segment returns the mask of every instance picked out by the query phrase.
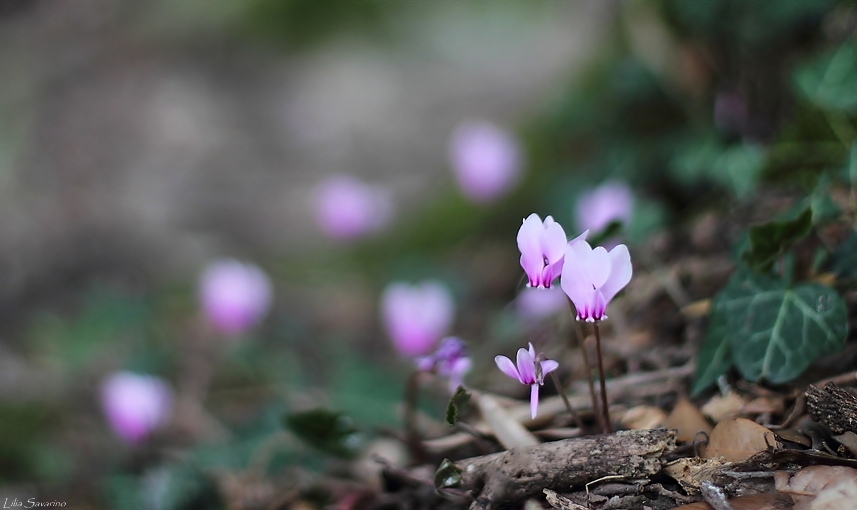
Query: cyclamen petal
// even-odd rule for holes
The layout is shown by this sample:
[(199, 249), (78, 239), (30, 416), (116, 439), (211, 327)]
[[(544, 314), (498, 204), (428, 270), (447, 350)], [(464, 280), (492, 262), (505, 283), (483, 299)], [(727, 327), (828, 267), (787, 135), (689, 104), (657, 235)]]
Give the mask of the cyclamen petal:
[(531, 384), (531, 400), (530, 404), (531, 410), (531, 418), (535, 419), (537, 415), (538, 406), (539, 398), (539, 384)]
[(391, 221), (393, 210), (393, 200), (391, 190), (383, 186), (367, 184), (351, 176), (337, 175), (328, 178), (318, 185), (313, 196), (316, 222), (323, 232), (331, 238), (345, 241), (356, 239), (383, 229)]
[(463, 377), (470, 370), (471, 361), (468, 356), (465, 343), (457, 337), (448, 337), (443, 339), (437, 349), (432, 355), (416, 359), (418, 371), (433, 371), (439, 376), (448, 379), (451, 392), (455, 391), (459, 385), (463, 385)]
[(502, 372), (508, 376), (512, 378), (516, 379), (520, 381), (521, 378), (515, 365), (507, 356), (499, 355), (495, 357), (495, 362)]
[(533, 384), (535, 381), (535, 368), (533, 355), (527, 350), (521, 347), (517, 352), (517, 365), (519, 376), (519, 381), (523, 384)]
[(632, 270), (629, 253), (625, 245), (618, 245), (609, 252), (601, 247), (591, 248), (585, 240), (568, 244), (561, 279), (561, 287), (576, 307), (578, 320), (594, 321), (606, 318), (606, 308), (610, 301), (631, 280)]

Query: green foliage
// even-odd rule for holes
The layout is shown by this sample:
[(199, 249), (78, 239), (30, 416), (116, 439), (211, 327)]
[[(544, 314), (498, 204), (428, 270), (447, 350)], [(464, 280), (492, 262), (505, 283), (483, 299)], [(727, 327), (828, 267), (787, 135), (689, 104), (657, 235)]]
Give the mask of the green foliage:
[(728, 324), (728, 318), (725, 308), (725, 300), (723, 296), (718, 296), (713, 301), (706, 336), (697, 356), (695, 379), (691, 392), (694, 397), (716, 382), (719, 377), (727, 372), (733, 365), (728, 338), (729, 331)]
[(679, 26), (681, 30), (706, 39), (729, 42), (737, 46), (766, 44), (789, 36), (796, 28), (820, 21), (821, 17), (835, 4), (836, 0), (816, 0), (808, 2), (804, 0), (779, 0), (775, 2), (748, 2), (741, 0), (665, 0), (664, 6), (667, 13)]
[(748, 233), (749, 249), (742, 254), (742, 260), (748, 264), (752, 269), (762, 272), (770, 271), (775, 261), (797, 242), (807, 236), (812, 228), (813, 212), (811, 207), (806, 207), (795, 219), (768, 222), (764, 224), (751, 227)]
[(283, 419), (284, 425), (302, 440), (321, 451), (345, 458), (349, 458), (356, 454), (352, 440), (357, 432), (350, 418), (342, 413), (320, 408), (297, 413), (289, 413)]
[(329, 387), (332, 406), (343, 411), (361, 426), (395, 426), (399, 421), (395, 412), (396, 404), (401, 401), (403, 388), (400, 378), (390, 371), (369, 362), (353, 351), (340, 349), (332, 381)]
[(448, 459), (444, 458), (434, 476), (434, 484), (437, 489), (450, 488), (456, 487), (461, 484), (462, 471), (457, 467)]
[(838, 277), (846, 278), (852, 280), (857, 280), (857, 231), (852, 230), (848, 237), (836, 247), (831, 256), (830, 263), (830, 270), (834, 272)]
[(857, 54), (855, 50), (854, 43), (849, 41), (838, 48), (815, 59), (797, 70), (794, 75), (794, 81), (798, 90), (811, 101), (823, 109), (848, 112), (854, 112), (857, 108)]
[[(805, 283), (790, 287), (783, 281), (744, 270), (738, 270), (716, 297), (712, 315), (711, 329), (700, 357), (695, 391), (699, 391), (715, 380), (718, 375), (728, 369), (725, 349), (731, 352), (731, 360), (744, 378), (754, 382), (763, 379), (771, 383), (783, 383), (795, 379), (818, 357), (838, 352), (843, 348), (847, 332), (847, 312), (845, 304), (835, 290), (820, 284)], [(722, 345), (724, 336), (728, 343), (728, 348)]]
[(678, 152), (671, 162), (672, 173), (681, 182), (694, 185), (704, 181), (713, 182), (730, 190), (740, 197), (745, 196), (754, 189), (760, 175), (765, 157), (764, 151), (758, 147), (746, 144), (724, 145), (712, 136), (691, 140), (678, 148)]
[(464, 388), (463, 386), (459, 386), (449, 401), (446, 410), (446, 423), (451, 426), (455, 424), (459, 416), (470, 402), (471, 396)]

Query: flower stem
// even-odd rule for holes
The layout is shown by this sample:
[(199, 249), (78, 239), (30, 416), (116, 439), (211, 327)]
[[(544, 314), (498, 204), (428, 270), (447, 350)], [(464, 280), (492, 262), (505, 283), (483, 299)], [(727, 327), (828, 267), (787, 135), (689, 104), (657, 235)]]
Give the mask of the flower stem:
[(405, 442), (415, 462), (423, 462), (428, 458), (427, 453), (423, 444), (416, 426), (417, 400), (420, 380), (423, 373), (416, 369), (411, 375), (406, 383), (404, 399), (404, 418)]
[(603, 413), (603, 417), (605, 433), (612, 433), (612, 427), (610, 419), (606, 390), (606, 386), (600, 342), (600, 330), (598, 322), (594, 321), (593, 326), (596, 342), (596, 348), (601, 396), (601, 400)]
[(549, 373), (566, 408), (574, 420), (577, 426), (583, 431), (583, 424), (578, 414), (569, 401), (566, 395), (563, 387), (558, 377), (554, 371)]
[(589, 361), (588, 354), (585, 347), (585, 337), (580, 324), (576, 318), (576, 311), (572, 305), (572, 312), (575, 317), (573, 321), (575, 330), (582, 356), (590, 395), (593, 414), (603, 430), (607, 430), (603, 423), (602, 414), (599, 407), (592, 378), (592, 369)]

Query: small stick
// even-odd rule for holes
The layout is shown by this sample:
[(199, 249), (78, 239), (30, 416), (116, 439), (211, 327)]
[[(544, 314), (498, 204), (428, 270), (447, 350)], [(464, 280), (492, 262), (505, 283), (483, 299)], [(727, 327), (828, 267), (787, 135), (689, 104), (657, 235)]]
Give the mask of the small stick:
[(600, 330), (598, 322), (593, 322), (593, 327), (596, 340), (596, 349), (598, 365), (599, 378), (601, 393), (601, 400), (603, 413), (604, 427), (604, 432), (608, 434), (612, 432), (612, 427), (610, 419), (608, 403), (607, 402), (606, 386), (600, 342)]
[(595, 393), (594, 384), (592, 378), (592, 370), (588, 359), (588, 355), (585, 346), (585, 337), (582, 329), (577, 319), (577, 312), (570, 300), (569, 302), (574, 318), (573, 320), (575, 332), (581, 352), (586, 372), (586, 378), (592, 403), (592, 411), (603, 430), (605, 429), (599, 408), (598, 401)]

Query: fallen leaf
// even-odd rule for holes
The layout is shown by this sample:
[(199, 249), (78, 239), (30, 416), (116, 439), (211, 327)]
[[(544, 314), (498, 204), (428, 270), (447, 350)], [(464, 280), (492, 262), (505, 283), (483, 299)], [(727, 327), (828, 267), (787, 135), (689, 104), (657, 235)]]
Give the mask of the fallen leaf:
[(744, 399), (740, 396), (733, 392), (731, 392), (724, 396), (716, 395), (709, 400), (701, 409), (702, 413), (712, 419), (716, 424), (739, 415), (745, 404)]
[(724, 457), (727, 462), (742, 462), (758, 452), (764, 451), (770, 447), (781, 448), (782, 444), (777, 439), (775, 434), (770, 430), (752, 421), (742, 418), (734, 418), (727, 421), (721, 422), (712, 430), (708, 445), (702, 448), (701, 455), (704, 458)]
[(667, 464), (663, 467), (663, 472), (674, 479), (689, 493), (699, 494), (701, 483), (707, 481), (712, 481), (713, 478), (721, 473), (723, 466), (728, 463), (719, 458), (705, 459), (695, 457), (690, 458), (681, 458)]
[(549, 489), (543, 489), (543, 491), (546, 496), (546, 501), (554, 508), (561, 510), (589, 510), (585, 507), (577, 504), (554, 491)]
[(652, 406), (636, 406), (626, 411), (622, 416), (620, 421), (624, 427), (633, 430), (648, 430), (663, 427), (667, 419), (667, 415), (661, 408)]
[(848, 510), (854, 508), (854, 502), (857, 498), (857, 469), (841, 466), (811, 466), (802, 469), (793, 475), (785, 471), (778, 471), (774, 473), (775, 489), (779, 492), (790, 494), (795, 502), (795, 510)]
[(700, 431), (710, 435), (712, 428), (708, 422), (697, 407), (686, 398), (680, 397), (677, 402), (672, 411), (668, 416), (665, 423), (666, 428), (677, 429), (677, 441), (688, 443), (692, 442), (697, 433)]

